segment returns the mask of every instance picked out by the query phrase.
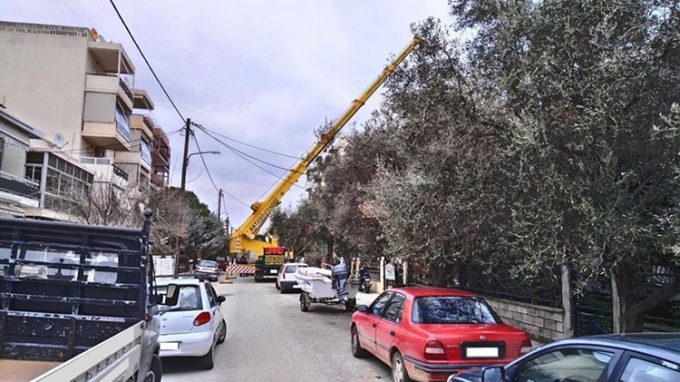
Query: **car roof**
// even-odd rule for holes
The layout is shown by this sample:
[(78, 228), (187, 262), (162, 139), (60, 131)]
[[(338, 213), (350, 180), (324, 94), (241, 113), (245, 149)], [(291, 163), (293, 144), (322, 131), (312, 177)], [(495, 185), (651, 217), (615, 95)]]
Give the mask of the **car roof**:
[(467, 291), (457, 289), (447, 288), (430, 287), (412, 286), (407, 287), (393, 288), (389, 291), (399, 291), (405, 294), (415, 297), (445, 296), (472, 297), (477, 297), (477, 294)]
[(285, 263), (282, 265), (287, 266), (292, 266), (307, 265), (306, 263)]
[(545, 348), (567, 344), (580, 345), (593, 345), (610, 347), (639, 352), (674, 362), (680, 364), (680, 333), (634, 333), (630, 334), (614, 334), (580, 337), (558, 341), (545, 346)]

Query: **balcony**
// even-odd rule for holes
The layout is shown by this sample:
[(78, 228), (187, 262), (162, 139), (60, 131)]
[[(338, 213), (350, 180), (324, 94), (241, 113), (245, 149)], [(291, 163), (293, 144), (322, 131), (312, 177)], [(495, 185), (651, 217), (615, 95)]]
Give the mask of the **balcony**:
[(86, 92), (116, 94), (125, 104), (130, 110), (133, 108), (133, 95), (131, 91), (122, 79), (116, 75), (109, 75), (87, 74), (85, 88)]
[(150, 117), (145, 115), (138, 114), (134, 114), (130, 116), (131, 128), (141, 130), (144, 135), (149, 141), (153, 139), (154, 135), (153, 136), (153, 131), (155, 124), (154, 120)]
[(111, 182), (117, 185), (126, 186), (128, 181), (128, 174), (122, 169), (114, 164), (112, 158), (81, 157), (81, 163), (83, 168), (93, 173), (94, 173), (94, 182)]
[(121, 151), (115, 152), (115, 156), (114, 163), (126, 167), (128, 165), (141, 166), (148, 171), (152, 170), (150, 161), (144, 156), (142, 151), (136, 151), (132, 151), (126, 152)]
[(151, 174), (151, 178), (150, 180), (152, 184), (158, 187), (162, 188), (167, 186), (166, 181), (166, 174), (155, 173), (157, 174)]
[(129, 132), (126, 133), (123, 127), (117, 122), (84, 122), (83, 126), (82, 137), (95, 146), (100, 146), (115, 150), (130, 150), (130, 143)]

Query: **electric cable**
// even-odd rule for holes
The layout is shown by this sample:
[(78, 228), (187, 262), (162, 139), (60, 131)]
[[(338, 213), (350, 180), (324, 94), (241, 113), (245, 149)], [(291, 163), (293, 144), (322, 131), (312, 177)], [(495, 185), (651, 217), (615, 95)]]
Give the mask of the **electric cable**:
[(118, 9), (115, 4), (113, 0), (109, 0), (119, 18), (143, 59), (162, 90), (179, 116), (184, 123), (186, 120), (167, 91), (152, 67), (132, 33)]
[[(207, 135), (237, 155), (251, 164), (257, 167), (263, 171), (281, 180), (285, 180), (283, 177), (261, 166), (254, 162), (255, 161), (261, 162), (270, 166), (278, 168), (288, 172), (295, 172), (303, 175), (306, 173), (297, 171), (291, 168), (284, 167), (262, 160), (237, 149), (221, 140), (205, 130), (201, 125), (196, 124), (194, 125)], [(306, 190), (305, 188), (293, 183), (293, 186)]]
[(279, 152), (261, 147), (247, 143), (225, 135), (213, 130), (208, 129), (201, 125), (203, 129), (223, 138), (243, 145), (262, 151), (277, 155), (284, 157), (295, 159), (301, 159), (298, 157)]
[[(196, 145), (200, 157), (207, 174), (212, 184), (215, 189), (215, 191), (220, 192), (220, 188), (215, 183), (211, 174), (209, 170), (199, 143), (197, 138), (196, 138), (195, 134), (191, 133), (191, 137), (192, 137)], [(224, 190), (221, 191), (234, 199), (243, 205), (249, 207), (246, 203), (242, 201), (237, 197)]]

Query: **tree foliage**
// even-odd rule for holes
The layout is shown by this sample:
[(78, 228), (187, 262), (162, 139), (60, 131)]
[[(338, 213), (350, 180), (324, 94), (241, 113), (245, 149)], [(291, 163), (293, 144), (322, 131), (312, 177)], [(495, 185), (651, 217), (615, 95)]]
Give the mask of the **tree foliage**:
[(483, 278), (522, 281), (540, 286), (555, 281), (555, 268), (566, 262), (576, 271), (580, 287), (604, 274), (615, 277), (624, 308), (624, 330), (641, 329), (643, 314), (680, 291), (680, 277), (671, 276), (657, 284), (663, 288), (639, 288), (650, 283), (648, 273), (659, 265), (678, 272), (680, 145), (680, 11), (677, 0), (624, 2), (451, 0), (452, 26), (428, 18), (413, 27), (425, 41), (388, 80), (384, 104), (362, 128), (352, 132), (314, 165), (309, 196), (298, 210), (285, 213), (291, 220), (304, 209), (316, 206), (318, 214), (306, 212), (310, 225), (322, 224), (354, 254), (399, 254), (422, 266), (435, 284), (468, 284)]

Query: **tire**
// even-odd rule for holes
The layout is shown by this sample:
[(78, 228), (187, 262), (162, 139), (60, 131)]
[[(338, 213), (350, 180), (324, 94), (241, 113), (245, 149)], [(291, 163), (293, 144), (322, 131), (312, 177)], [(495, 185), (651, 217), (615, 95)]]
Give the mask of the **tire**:
[(150, 367), (145, 376), (144, 382), (160, 382), (162, 377), (162, 365), (160, 357), (158, 355), (154, 355), (151, 360)]
[(410, 382), (412, 381), (408, 375), (402, 356), (397, 350), (392, 357), (392, 363), (391, 361), (392, 371), (392, 378), (393, 382)]
[(217, 341), (217, 344), (222, 344), (226, 340), (227, 332), (227, 325), (225, 320), (222, 320), (222, 329), (220, 332), (220, 334)]
[(300, 310), (303, 312), (308, 312), (309, 310), (310, 303), (308, 294), (303, 292), (300, 296)]
[(359, 338), (358, 333), (355, 326), (353, 326), (351, 330), (351, 347), (353, 356), (357, 358), (363, 358), (367, 356), (368, 352), (364, 349), (361, 347)]
[(275, 286), (277, 290), (281, 290), (281, 288), (278, 282), (278, 278), (275, 282)]
[(288, 289), (280, 288), (279, 287), (280, 294), (284, 294), (288, 292)]
[(214, 357), (215, 345), (213, 344), (207, 354), (199, 358), (199, 363), (201, 368), (205, 370), (209, 370), (213, 369), (214, 365)]
[(354, 299), (347, 299), (347, 300), (345, 303), (345, 307), (348, 312), (352, 312), (355, 310), (356, 304), (356, 300)]

